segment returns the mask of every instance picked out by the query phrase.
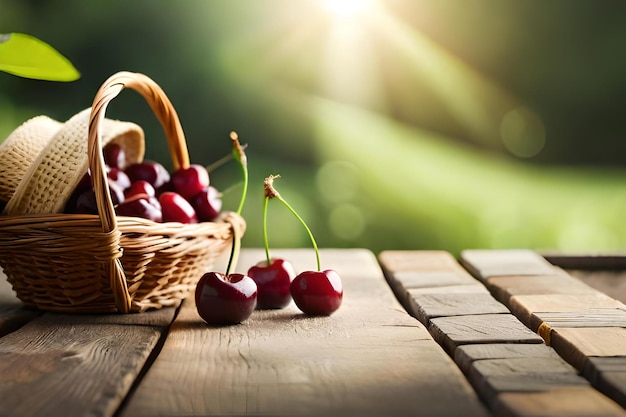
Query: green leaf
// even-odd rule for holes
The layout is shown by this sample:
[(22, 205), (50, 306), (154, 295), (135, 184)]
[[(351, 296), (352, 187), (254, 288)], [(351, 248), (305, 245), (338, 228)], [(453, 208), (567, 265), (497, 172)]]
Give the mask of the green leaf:
[(80, 78), (80, 74), (69, 60), (48, 44), (30, 35), (18, 33), (13, 33), (9, 34), (0, 34), (0, 70), (20, 77), (52, 81), (73, 81)]

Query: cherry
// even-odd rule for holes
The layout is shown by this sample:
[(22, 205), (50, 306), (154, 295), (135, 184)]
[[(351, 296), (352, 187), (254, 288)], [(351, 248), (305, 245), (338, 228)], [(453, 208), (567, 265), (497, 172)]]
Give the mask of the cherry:
[[(252, 313), (256, 307), (258, 290), (255, 281), (246, 275), (231, 272), (237, 262), (241, 240), (239, 235), (240, 231), (234, 226), (233, 232), (231, 252), (225, 274), (218, 272), (207, 272), (200, 279), (197, 285), (195, 293), (196, 308), (202, 319), (209, 324), (237, 324), (247, 319)], [(235, 158), (242, 164), (247, 184), (247, 168), (244, 163), (245, 159), (236, 136), (230, 135), (233, 142), (233, 151), (242, 152)], [(246, 194), (247, 187), (244, 186), (244, 191), (237, 214), (240, 214)]]
[(175, 170), (171, 177), (171, 182), (174, 190), (187, 199), (190, 199), (199, 193), (209, 185), (209, 175), (205, 167), (197, 164), (193, 164), (188, 167)]
[[(317, 271), (306, 271), (302, 272), (294, 278), (290, 285), (290, 293), (295, 303), (302, 312), (308, 315), (313, 315), (317, 316), (321, 315), (326, 316), (330, 315), (340, 307), (343, 297), (343, 290), (340, 276), (334, 271), (329, 269), (322, 271), (321, 266), (318, 247), (312, 232), (301, 217), (273, 187), (273, 179), (280, 177), (271, 175), (264, 181), (265, 193), (264, 218), (266, 217), (267, 205), (269, 199), (274, 198), (281, 202), (300, 222), (307, 232), (315, 251), (317, 266)], [(266, 248), (267, 252), (267, 236), (265, 232)]]
[(128, 199), (136, 195), (147, 195), (150, 197), (156, 197), (156, 192), (153, 186), (148, 182), (144, 180), (138, 180), (130, 185), (130, 187), (126, 188), (124, 192), (126, 199)]
[[(70, 204), (74, 204), (74, 207), (69, 207), (68, 211), (72, 213), (91, 214), (98, 214), (95, 192), (91, 187), (82, 191), (77, 194), (75, 202), (70, 198)], [(124, 195), (123, 191), (113, 183), (109, 183), (109, 189), (114, 206), (123, 202), (124, 200)]]
[(148, 182), (156, 189), (157, 189), (170, 181), (170, 175), (163, 165), (157, 162), (151, 161), (144, 161), (144, 162), (133, 164), (129, 166), (125, 169), (125, 172), (133, 183), (139, 180), (144, 180)]
[(300, 310), (309, 315), (324, 316), (328, 316), (338, 309), (342, 303), (343, 293), (342, 283), (338, 274), (333, 270), (326, 270), (322, 271), (305, 271), (301, 273), (292, 281), (290, 289), (293, 299)]
[(200, 221), (207, 222), (214, 220), (220, 213), (222, 206), (222, 201), (218, 191), (215, 187), (209, 186), (193, 197), (190, 201), (196, 212)]
[(131, 186), (131, 180), (125, 172), (118, 168), (110, 168), (107, 174), (108, 180), (109, 178), (109, 183), (114, 182), (120, 189), (124, 190)]
[(104, 147), (103, 152), (104, 160), (106, 165), (112, 168), (116, 168), (122, 170), (126, 168), (126, 156), (125, 151), (122, 146), (116, 143), (109, 143)]
[(145, 194), (136, 194), (127, 199), (122, 203), (118, 204), (115, 209), (117, 215), (124, 216), (141, 217), (158, 223), (162, 222), (162, 212), (160, 203), (156, 197)]
[(174, 192), (164, 192), (158, 198), (162, 211), (162, 218), (163, 222), (197, 223), (198, 223), (198, 218), (196, 212), (188, 201), (180, 195)]
[(89, 170), (81, 177), (81, 178), (75, 189), (75, 191), (82, 191), (88, 188), (92, 188), (92, 183), (91, 176)]
[(250, 317), (257, 304), (257, 287), (255, 282), (248, 276), (236, 273), (227, 275), (217, 272), (208, 272), (203, 275), (196, 286), (195, 297), (197, 310), (201, 318), (209, 324), (223, 325), (240, 323)]
[(258, 288), (258, 309), (280, 309), (286, 307), (292, 299), (290, 291), (291, 280), (296, 276), (295, 270), (290, 262), (279, 258), (271, 258), (271, 262), (268, 264), (267, 260), (260, 261), (249, 269), (247, 273), (256, 283)]

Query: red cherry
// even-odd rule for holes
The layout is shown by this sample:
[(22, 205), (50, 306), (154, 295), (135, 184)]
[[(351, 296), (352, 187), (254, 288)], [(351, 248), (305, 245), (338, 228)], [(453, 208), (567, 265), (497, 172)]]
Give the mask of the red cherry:
[(89, 170), (81, 177), (81, 178), (75, 189), (75, 191), (82, 191), (88, 188), (92, 188), (92, 183), (91, 176)]
[(198, 223), (198, 218), (196, 212), (188, 201), (180, 195), (174, 192), (165, 192), (160, 195), (158, 200), (161, 205), (163, 222), (197, 223)]
[(147, 195), (151, 197), (156, 197), (156, 192), (153, 186), (148, 182), (144, 180), (138, 180), (130, 185), (124, 192), (126, 198), (128, 199), (136, 195)]
[(111, 169), (107, 172), (107, 176), (109, 180), (109, 183), (114, 182), (120, 189), (124, 190), (131, 186), (131, 180), (125, 172), (118, 168), (109, 168)]
[(266, 260), (260, 261), (249, 269), (247, 273), (256, 283), (258, 288), (258, 309), (278, 309), (283, 308), (288, 305), (291, 300), (290, 286), (292, 279), (297, 275), (291, 263), (285, 260), (277, 258), (272, 258), (269, 267)]
[[(82, 191), (76, 197), (75, 203), (73, 203), (75, 206), (73, 210), (70, 207), (69, 212), (87, 214), (98, 214), (95, 192), (93, 189), (89, 188)], [(124, 201), (124, 194), (122, 190), (113, 183), (109, 183), (109, 190), (111, 195), (113, 206), (118, 205)]]
[(126, 163), (126, 157), (124, 149), (118, 144), (114, 143), (109, 143), (104, 147), (103, 152), (104, 159), (106, 165), (112, 168), (125, 169)]
[(222, 202), (217, 189), (211, 186), (208, 186), (190, 200), (192, 205), (196, 211), (200, 221), (207, 222), (214, 220), (220, 213), (222, 206)]
[(343, 296), (343, 290), (341, 280), (338, 274), (333, 270), (326, 270), (322, 271), (306, 271), (299, 274), (292, 282), (290, 289), (293, 300), (301, 311), (308, 315), (323, 316), (329, 316), (340, 307)]
[(227, 276), (218, 272), (210, 272), (204, 274), (198, 282), (195, 293), (196, 308), (200, 316), (206, 323), (215, 325), (238, 324), (250, 317), (256, 306), (257, 300), (257, 287), (253, 279), (243, 274), (231, 274)]
[(162, 210), (159, 201), (153, 196), (137, 194), (126, 200), (122, 203), (116, 206), (115, 210), (117, 215), (124, 216), (140, 217), (157, 222), (162, 222)]
[(150, 183), (156, 189), (170, 181), (170, 174), (160, 163), (152, 161), (145, 161), (143, 162), (134, 164), (127, 167), (125, 171), (128, 176), (133, 183), (139, 180), (144, 180)]
[(174, 188), (174, 190), (187, 199), (190, 199), (199, 193), (209, 185), (209, 175), (205, 167), (195, 164), (193, 164), (186, 168), (180, 168), (175, 171), (174, 172), (171, 177), (171, 182)]

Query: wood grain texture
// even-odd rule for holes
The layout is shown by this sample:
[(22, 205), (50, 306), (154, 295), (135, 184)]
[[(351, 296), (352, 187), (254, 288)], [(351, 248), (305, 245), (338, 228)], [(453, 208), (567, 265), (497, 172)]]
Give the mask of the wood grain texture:
[(15, 330), (41, 314), (37, 311), (24, 309), (23, 303), (16, 297), (4, 274), (0, 268), (0, 337)]
[(492, 343), (520, 343), (543, 344), (543, 339), (531, 331), (510, 314), (486, 314), (480, 315), (432, 318), (429, 329), (435, 340), (453, 357), (456, 347), (467, 344)]
[(511, 296), (524, 295), (566, 294), (593, 294), (598, 292), (590, 286), (564, 273), (549, 275), (518, 276), (492, 277), (487, 279), (486, 284), (489, 289), (499, 301), (508, 304), (509, 300)]
[(582, 374), (590, 381), (592, 385), (612, 398), (626, 409), (626, 356), (615, 356), (613, 357), (591, 357), (587, 358)]
[(505, 306), (494, 299), (490, 294), (480, 293), (445, 293), (441, 294), (410, 294), (411, 308), (411, 314), (427, 326), (431, 318), (442, 317), (448, 317), (466, 315), (493, 314), (508, 314), (509, 310)]
[[(186, 300), (159, 356), (141, 384), (122, 411), (121, 416), (247, 415), (376, 416), (384, 415), (475, 416), (489, 415), (457, 367), (432, 339), (424, 327), (401, 308), (387, 285), (373, 254), (364, 250), (329, 250), (322, 250), (322, 264), (339, 272), (344, 282), (344, 303), (334, 315), (324, 318), (304, 317), (293, 304), (280, 311), (256, 311), (251, 318), (240, 325), (227, 327), (208, 327), (199, 319), (192, 299)], [(273, 251), (274, 256), (290, 259), (298, 270), (315, 268), (312, 251), (295, 250)], [(246, 250), (238, 263), (242, 271), (264, 257), (262, 251)]]
[(607, 295), (620, 301), (626, 304), (626, 273), (624, 270), (616, 271), (608, 271), (604, 270), (600, 271), (574, 270), (567, 270), (570, 275)]
[(531, 316), (535, 313), (554, 313), (594, 311), (601, 309), (617, 309), (624, 308), (623, 303), (599, 292), (589, 294), (560, 294), (526, 295), (518, 295), (510, 297), (508, 307), (517, 318), (528, 326), (532, 328)]
[(541, 256), (531, 250), (519, 249), (497, 250), (490, 250), (470, 249), (461, 252), (460, 260), (462, 265), (473, 275), (481, 280), (485, 280), (491, 277), (498, 276), (548, 275), (558, 273), (555, 267), (553, 266)]
[(556, 388), (538, 392), (505, 392), (499, 395), (494, 402), (494, 414), (503, 417), (622, 417), (626, 416), (626, 411), (616, 403), (589, 386), (570, 386)]
[(432, 251), (424, 250), (402, 250), (398, 251), (390, 250), (380, 252), (378, 258), (385, 272), (391, 272), (395, 273), (402, 272), (428, 272), (441, 271), (446, 272), (455, 271), (465, 275), (467, 272), (449, 252), (433, 250)]
[(567, 327), (565, 328), (586, 327), (626, 327), (626, 311), (614, 308), (604, 308), (600, 309), (591, 309), (583, 311), (565, 312), (544, 312), (532, 313), (530, 319), (530, 329), (538, 329), (540, 325), (544, 323), (552, 328)]
[(86, 415), (109, 416), (118, 408), (158, 341), (164, 329), (173, 318), (175, 310), (170, 308), (156, 312), (122, 316), (74, 316), (46, 313), (0, 339), (0, 374), (2, 378), (0, 393), (2, 400), (0, 415), (9, 417), (28, 416)]
[(562, 357), (576, 368), (580, 370), (584, 368), (589, 357), (601, 357), (626, 356), (626, 328), (616, 327), (593, 327), (591, 328), (561, 328), (553, 329), (550, 336), (551, 344), (554, 348)]
[(455, 285), (436, 287), (410, 288), (406, 290), (409, 296), (416, 296), (428, 294), (489, 294), (489, 292), (485, 286), (476, 282), (469, 285)]
[(484, 401), (493, 406), (493, 402), (499, 394), (506, 392), (532, 392), (543, 391), (564, 386), (589, 385), (588, 381), (579, 375), (576, 370), (558, 357), (486, 359), (474, 362), (468, 371), (468, 379)]
[(551, 348), (543, 344), (522, 344), (496, 343), (494, 344), (486, 344), (464, 345), (458, 347), (455, 351), (454, 359), (458, 366), (466, 373), (469, 371), (470, 367), (474, 361), (489, 359), (507, 359), (530, 358), (551, 358), (556, 359), (561, 357)]

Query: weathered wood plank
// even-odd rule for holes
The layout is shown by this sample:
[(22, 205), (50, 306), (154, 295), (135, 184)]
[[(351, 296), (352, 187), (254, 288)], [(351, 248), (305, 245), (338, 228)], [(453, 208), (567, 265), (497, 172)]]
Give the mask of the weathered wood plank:
[(626, 411), (616, 403), (592, 388), (587, 386), (570, 386), (556, 388), (538, 392), (505, 392), (499, 395), (494, 403), (494, 413), (499, 416), (506, 417), (621, 417), (626, 416)]
[(511, 296), (524, 295), (568, 294), (588, 294), (597, 293), (597, 291), (579, 280), (570, 276), (563, 272), (558, 274), (546, 275), (518, 276), (507, 276), (491, 277), (486, 280), (486, 284), (496, 299), (508, 305)]
[(506, 392), (529, 392), (546, 391), (553, 388), (578, 385), (589, 385), (588, 381), (579, 375), (574, 368), (558, 357), (487, 359), (473, 362), (468, 373), (468, 379), (484, 401), (493, 406), (494, 399), (500, 394)]
[(483, 315), (432, 318), (429, 329), (435, 340), (453, 357), (456, 347), (467, 344), (492, 343), (543, 343), (543, 339), (531, 331), (510, 314), (487, 314)]
[(573, 328), (578, 327), (626, 327), (626, 311), (619, 309), (601, 308), (603, 309), (591, 309), (583, 311), (565, 312), (542, 312), (532, 313), (530, 319), (530, 329), (538, 329), (540, 325), (544, 323), (552, 328), (561, 327)]
[(465, 270), (449, 252), (433, 250), (432, 251), (424, 250), (400, 250), (398, 251), (390, 250), (380, 252), (378, 257), (385, 272), (390, 272), (394, 273), (403, 272), (428, 272), (441, 271), (446, 272), (455, 271), (461, 274), (468, 274)]
[(111, 416), (119, 406), (174, 315), (175, 309), (171, 308), (160, 311), (129, 315), (76, 316), (47, 313), (0, 339), (0, 374), (3, 380), (0, 384), (1, 416), (14, 417), (27, 416), (86, 415)]
[(25, 309), (22, 303), (15, 295), (3, 272), (0, 269), (0, 337), (15, 330), (41, 314), (39, 312)]
[[(476, 416), (489, 415), (457, 367), (433, 340), (423, 326), (401, 309), (385, 281), (373, 254), (364, 250), (328, 250), (321, 251), (322, 265), (339, 271), (344, 281), (345, 290), (343, 306), (332, 317), (304, 317), (292, 303), (281, 311), (256, 311), (249, 320), (237, 326), (214, 328), (201, 323), (191, 299), (186, 300), (159, 356), (122, 412), (120, 416), (251, 415), (377, 416), (383, 415)], [(290, 259), (299, 270), (315, 268), (312, 251), (284, 250), (272, 254)], [(239, 269), (243, 271), (263, 257), (262, 251), (246, 250), (240, 259)]]
[(576, 270), (567, 270), (570, 275), (607, 295), (620, 301), (626, 304), (626, 273), (624, 270), (618, 271), (598, 271)]
[(474, 283), (470, 285), (455, 285), (436, 287), (408, 288), (406, 291), (410, 296), (432, 294), (490, 294), (486, 287), (479, 283)]
[(510, 297), (508, 307), (515, 316), (536, 332), (537, 328), (532, 326), (537, 324), (532, 322), (530, 317), (535, 313), (549, 313), (582, 312), (591, 310), (608, 309), (615, 309), (624, 308), (624, 304), (599, 292), (588, 294), (564, 294), (530, 295), (518, 295)]
[(505, 306), (494, 299), (490, 294), (480, 293), (441, 293), (437, 294), (410, 294), (411, 308), (410, 313), (427, 326), (431, 318), (467, 315), (492, 314), (509, 313), (509, 311)]
[(549, 275), (557, 273), (557, 269), (541, 256), (531, 250), (519, 249), (489, 250), (472, 249), (462, 251), (460, 260), (462, 265), (466, 267), (469, 272), (476, 277), (482, 280), (497, 276)]
[(449, 253), (441, 251), (384, 251), (379, 256), (379, 260), (389, 282), (397, 297), (408, 312), (426, 326), (429, 326), (429, 318), (456, 315), (502, 313), (508, 313), (507, 309), (493, 299), (484, 286), (463, 269)]
[(592, 327), (590, 328), (560, 328), (552, 329), (549, 338), (551, 344), (558, 353), (568, 362), (579, 370), (583, 370), (589, 357), (597, 357), (626, 356), (626, 328), (616, 327)]
[(519, 344), (503, 343), (501, 344), (487, 344), (465, 345), (459, 346), (455, 351), (454, 360), (464, 373), (468, 372), (473, 362), (488, 359), (505, 359), (528, 358), (560, 358), (558, 354), (551, 348), (543, 344)]
[(614, 357), (589, 357), (586, 362), (582, 373), (591, 383), (593, 386), (597, 387), (600, 391), (605, 393), (619, 403), (622, 407), (626, 408), (626, 356), (616, 356)]
[(552, 264), (560, 267), (566, 269), (599, 270), (626, 270), (626, 252), (602, 253), (568, 253), (546, 252), (542, 252), (541, 255)]

